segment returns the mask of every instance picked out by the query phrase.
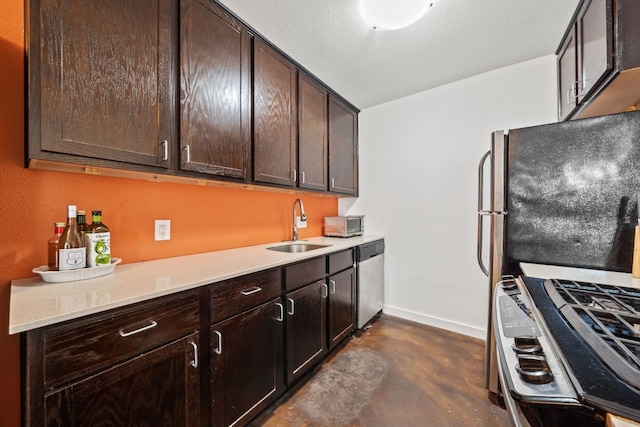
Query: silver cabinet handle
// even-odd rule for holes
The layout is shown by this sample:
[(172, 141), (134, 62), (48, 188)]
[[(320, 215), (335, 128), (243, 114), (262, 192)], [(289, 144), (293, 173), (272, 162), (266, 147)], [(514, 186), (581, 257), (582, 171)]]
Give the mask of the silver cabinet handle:
[(214, 349), (214, 352), (219, 355), (222, 354), (222, 335), (219, 331), (215, 330), (214, 332), (218, 337), (218, 345), (216, 349)]
[(294, 182), (298, 181), (297, 180), (297, 169), (296, 171), (295, 169), (291, 171), (291, 176), (292, 176), (291, 180)]
[(576, 93), (576, 97), (578, 97), (584, 95), (585, 83), (584, 81), (580, 80), (579, 79), (576, 83), (577, 88)]
[(282, 322), (284, 321), (284, 309), (282, 304), (281, 303), (277, 303), (275, 304), (279, 309), (279, 314), (276, 318), (277, 321)]
[(295, 303), (293, 299), (289, 298), (287, 298), (288, 308), (290, 305), (290, 310), (289, 307), (287, 313), (290, 315), (294, 315), (295, 313)]
[(326, 284), (324, 282), (322, 285), (322, 296), (323, 298), (327, 298), (328, 296), (328, 288)]
[(330, 181), (330, 188), (335, 188), (335, 178), (331, 178)]
[(242, 291), (241, 290), (241, 294), (247, 296), (256, 293), (260, 292), (263, 289), (257, 286), (254, 286), (253, 288)]
[(189, 145), (185, 145), (183, 148), (183, 149), (185, 153), (185, 164), (189, 164), (191, 162), (190, 155), (190, 147)]
[(305, 183), (305, 173), (301, 171), (299, 174), (300, 176), (300, 183)]
[(192, 341), (190, 341), (190, 343), (193, 348), (194, 354), (194, 358), (190, 363), (191, 366), (195, 368), (197, 368), (199, 364), (198, 353), (198, 347), (196, 343)]
[(161, 142), (163, 155), (162, 157), (162, 161), (167, 161), (168, 159), (168, 141), (166, 140), (162, 140)]
[(331, 294), (335, 294), (336, 292), (336, 282), (334, 280), (330, 280), (331, 289), (330, 292)]
[(151, 329), (157, 326), (157, 322), (152, 320), (149, 325), (130, 331), (126, 332), (123, 328), (119, 330), (119, 335), (122, 337), (126, 337), (143, 332), (144, 331)]

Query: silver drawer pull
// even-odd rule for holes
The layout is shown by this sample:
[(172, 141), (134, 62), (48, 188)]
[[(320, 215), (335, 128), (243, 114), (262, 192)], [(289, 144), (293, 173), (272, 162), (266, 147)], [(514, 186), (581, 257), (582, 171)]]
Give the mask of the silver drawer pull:
[(127, 332), (126, 333), (124, 329), (119, 329), (119, 335), (122, 337), (126, 337), (145, 331), (153, 328), (157, 326), (157, 322), (152, 320), (149, 325)]
[(215, 330), (214, 333), (217, 335), (218, 339), (218, 344), (217, 348), (214, 349), (214, 352), (219, 355), (222, 354), (222, 335), (219, 331)]
[(253, 288), (242, 291), (241, 290), (241, 294), (247, 296), (261, 291), (263, 289), (255, 285)]
[(167, 161), (168, 159), (168, 142), (167, 140), (163, 140), (162, 142), (163, 150), (163, 154), (162, 161)]
[(279, 303), (274, 304), (278, 307), (279, 311), (279, 313), (276, 319), (279, 322), (283, 322), (284, 320), (284, 309), (282, 304), (280, 303)]
[(331, 294), (335, 294), (336, 292), (336, 282), (334, 280), (330, 280), (331, 289), (330, 292)]
[(322, 296), (323, 298), (327, 298), (328, 296), (328, 288), (326, 284), (324, 283), (322, 283)]
[(183, 148), (185, 155), (184, 164), (188, 164), (191, 163), (190, 151), (190, 147), (189, 145), (185, 145)]
[(190, 341), (190, 344), (193, 348), (194, 354), (194, 358), (190, 363), (191, 366), (195, 368), (197, 368), (199, 364), (198, 353), (198, 348), (197, 344), (193, 341)]
[(289, 307), (290, 304), (290, 309), (286, 310), (289, 315), (294, 315), (295, 313), (295, 303), (293, 299), (289, 298), (287, 298), (287, 303)]

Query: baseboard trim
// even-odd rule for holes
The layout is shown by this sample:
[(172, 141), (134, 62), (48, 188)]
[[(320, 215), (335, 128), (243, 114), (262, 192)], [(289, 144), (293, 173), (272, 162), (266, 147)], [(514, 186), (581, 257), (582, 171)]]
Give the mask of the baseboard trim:
[(436, 327), (458, 333), (483, 340), (486, 340), (486, 330), (481, 328), (456, 322), (449, 320), (423, 314), (387, 305), (384, 304), (383, 313), (393, 316), (408, 320), (427, 325)]

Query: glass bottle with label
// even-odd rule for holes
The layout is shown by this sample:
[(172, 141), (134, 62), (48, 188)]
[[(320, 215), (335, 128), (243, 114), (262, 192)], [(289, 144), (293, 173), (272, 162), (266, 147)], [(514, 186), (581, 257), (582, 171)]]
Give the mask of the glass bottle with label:
[(111, 257), (110, 244), (110, 231), (108, 227), (102, 223), (102, 211), (96, 210), (92, 212), (92, 224), (87, 227), (87, 231), (85, 233), (85, 238), (87, 250), (87, 266), (92, 267), (110, 264)]
[(69, 205), (67, 209), (68, 210), (67, 221), (65, 228), (60, 237), (58, 244), (58, 269), (62, 271), (83, 268), (86, 266), (86, 248), (82, 241), (77, 225), (77, 209), (75, 205)]
[(54, 225), (54, 236), (49, 239), (48, 244), (48, 271), (58, 271), (58, 245), (60, 237), (64, 230), (65, 226), (65, 222), (55, 222)]
[(86, 212), (83, 210), (78, 210), (77, 213), (77, 219), (78, 229), (80, 233), (83, 243), (85, 240), (84, 235), (88, 227), (88, 225), (86, 222)]

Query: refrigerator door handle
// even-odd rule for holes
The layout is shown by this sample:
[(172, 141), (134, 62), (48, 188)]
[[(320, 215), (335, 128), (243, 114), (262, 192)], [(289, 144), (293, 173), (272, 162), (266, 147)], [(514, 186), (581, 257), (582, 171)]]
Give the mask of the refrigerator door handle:
[(480, 268), (486, 276), (489, 276), (489, 272), (482, 259), (482, 249), (484, 245), (483, 226), (483, 216), (491, 212), (489, 211), (483, 210), (484, 186), (484, 166), (486, 162), (491, 156), (491, 150), (488, 150), (482, 157), (479, 164), (478, 173), (478, 214), (477, 249), (477, 261)]

